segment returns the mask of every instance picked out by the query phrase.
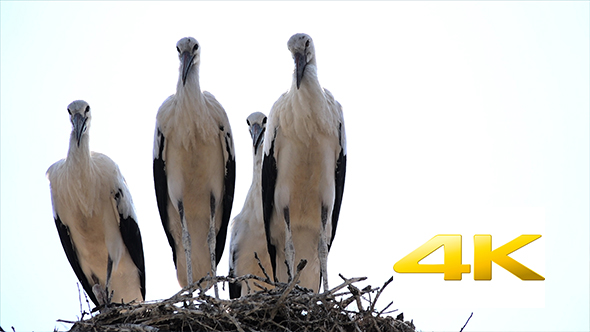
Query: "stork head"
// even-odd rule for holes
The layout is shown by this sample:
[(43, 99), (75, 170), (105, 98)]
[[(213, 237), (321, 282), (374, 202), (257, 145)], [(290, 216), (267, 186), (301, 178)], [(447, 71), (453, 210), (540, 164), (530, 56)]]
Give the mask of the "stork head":
[(183, 83), (184, 86), (188, 76), (190, 72), (193, 67), (198, 67), (200, 60), (200, 47), (198, 42), (195, 38), (191, 37), (184, 37), (177, 42), (176, 46), (181, 64), (180, 69), (181, 74)]
[(82, 136), (87, 133), (91, 120), (91, 115), (90, 108), (87, 102), (82, 100), (77, 100), (68, 105), (68, 112), (70, 115), (70, 120), (72, 124), (72, 133), (75, 137), (75, 138), (79, 147)]
[(259, 112), (251, 113), (247, 118), (247, 123), (249, 127), (250, 134), (253, 141), (254, 153), (257, 154), (257, 149), (261, 146), (264, 139), (264, 135), (266, 126), (267, 118), (263, 113)]
[(295, 71), (297, 87), (299, 89), (301, 81), (305, 73), (306, 66), (310, 63), (315, 63), (315, 50), (312, 38), (308, 35), (303, 33), (299, 33), (294, 35), (289, 39), (288, 44), (288, 48), (290, 51), (295, 62)]

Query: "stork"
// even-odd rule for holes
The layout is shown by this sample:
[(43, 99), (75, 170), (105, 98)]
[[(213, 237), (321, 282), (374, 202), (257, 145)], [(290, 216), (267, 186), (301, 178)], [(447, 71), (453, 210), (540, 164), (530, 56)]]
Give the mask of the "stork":
[[(199, 81), (200, 46), (195, 38), (187, 37), (179, 40), (176, 47), (180, 61), (179, 76), (175, 94), (166, 99), (159, 109), (157, 114), (153, 155), (153, 170), (156, 196), (160, 217), (169, 243), (171, 247), (178, 280), (182, 288), (189, 285), (210, 273), (213, 278), (216, 274), (216, 267), (223, 253), (234, 194), (235, 178), (235, 159), (233, 139), (229, 121), (223, 108), (213, 95), (205, 91), (201, 92)], [(215, 292), (218, 297), (218, 291), (215, 283)]]
[[(257, 254), (265, 270), (271, 272), (270, 260), (267, 249), (263, 218), (260, 180), (262, 163), (262, 148), (266, 126), (267, 118), (262, 112), (255, 112), (248, 116), (247, 121), (253, 144), (253, 176), (251, 185), (241, 212), (233, 219), (230, 246), (229, 276), (236, 277), (251, 274), (265, 278), (253, 253)], [(248, 289), (242, 281), (241, 283), (229, 283), (230, 298), (236, 298), (248, 294)]]
[(118, 302), (144, 301), (145, 297), (145, 270), (142, 240), (131, 196), (124, 179), (117, 165), (107, 155), (89, 151), (89, 130), (92, 116), (88, 103), (80, 99), (71, 103), (68, 107), (72, 129), (67, 157), (53, 164), (47, 171), (50, 187), (54, 218), (58, 233), (67, 258), (84, 289), (96, 306), (110, 304), (111, 298)]
[(283, 94), (272, 107), (269, 117), (265, 140), (262, 173), (262, 194), (264, 221), (268, 248), (275, 280), (286, 282), (293, 277), (294, 262), (304, 258), (309, 262), (300, 277), (301, 285), (318, 292), (322, 280), (324, 289), (328, 291), (327, 256), (335, 235), (343, 194), (347, 156), (344, 120), (341, 106), (327, 89), (322, 89), (318, 80), (314, 43), (309, 35), (298, 33), (289, 38), (288, 46), (295, 63), (292, 83), (289, 91)]

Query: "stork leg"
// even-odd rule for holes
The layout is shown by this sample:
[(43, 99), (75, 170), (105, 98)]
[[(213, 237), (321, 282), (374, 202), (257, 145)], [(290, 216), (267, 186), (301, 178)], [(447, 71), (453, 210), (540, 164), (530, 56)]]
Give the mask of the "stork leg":
[(105, 291), (106, 289), (106, 303), (107, 305), (111, 303), (113, 292), (110, 291), (110, 283), (112, 274), (113, 262), (110, 256), (111, 255), (108, 255), (107, 266), (107, 273)]
[(192, 259), (191, 252), (191, 239), (188, 230), (184, 213), (184, 210), (182, 201), (178, 201), (178, 209), (181, 221), (182, 229), (182, 242), (185, 254), (186, 262), (187, 284), (189, 286), (193, 284)]
[[(214, 196), (211, 192), (210, 199), (210, 205), (211, 213), (209, 225), (209, 230), (207, 239), (209, 246), (212, 278), (216, 276), (216, 239), (215, 206), (216, 201)], [(215, 282), (214, 287), (215, 296), (218, 300), (219, 296), (217, 282)]]
[(295, 253), (290, 224), (289, 209), (288, 207), (285, 207), (283, 213), (284, 211), (284, 218), (286, 226), (285, 229), (285, 263), (287, 267), (288, 282), (291, 282), (293, 276), (294, 264), (294, 255)]
[(324, 291), (328, 291), (329, 289), (328, 283), (327, 266), (328, 249), (327, 242), (327, 233), (328, 233), (326, 229), (328, 217), (328, 209), (324, 206), (322, 206), (321, 211), (321, 219), (322, 223), (318, 246), (318, 252), (320, 264), (320, 271), (322, 278), (323, 285)]
[(92, 287), (92, 291), (97, 299), (99, 305), (103, 305), (107, 304), (107, 295), (106, 291), (100, 284), (100, 282), (98, 278), (95, 274), (92, 274), (91, 278), (92, 278), (93, 285)]

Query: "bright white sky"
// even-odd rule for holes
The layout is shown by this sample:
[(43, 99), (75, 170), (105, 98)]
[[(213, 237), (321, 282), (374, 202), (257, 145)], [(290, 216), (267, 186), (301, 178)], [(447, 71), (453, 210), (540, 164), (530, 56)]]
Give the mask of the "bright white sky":
[[(215, 95), (227, 111), (236, 140), (237, 178), (233, 215), (239, 214), (251, 180), (251, 142), (245, 120), (252, 111), (268, 112), (276, 99), (289, 88), (293, 64), (285, 43), (293, 33), (306, 32), (315, 40), (320, 83), (331, 91), (344, 107), (348, 142), (348, 168), (342, 212), (329, 263), (330, 285), (339, 285), (338, 272), (347, 277), (368, 276), (367, 284), (379, 286), (394, 274), (394, 281), (380, 299), (380, 309), (391, 302), (422, 330), (459, 330), (473, 310), (474, 314), (465, 331), (581, 331), (589, 328), (589, 81), (589, 2), (253, 2), (58, 2), (1, 2), (1, 224), (0, 325), (6, 330), (48, 330), (69, 328), (56, 319), (75, 320), (80, 314), (76, 278), (64, 254), (53, 222), (46, 168), (66, 155), (70, 130), (66, 106), (75, 99), (86, 99), (92, 107), (91, 149), (107, 154), (119, 164), (133, 195), (144, 243), (148, 300), (167, 298), (178, 290), (171, 253), (158, 216), (152, 178), (152, 147), (156, 112), (163, 101), (175, 91), (178, 72), (177, 39), (193, 35), (202, 46), (201, 86)], [(397, 274), (392, 267), (396, 262), (437, 234), (463, 235), (463, 263), (472, 265), (461, 281), (444, 281), (442, 274)], [(492, 281), (473, 280), (473, 234), (492, 234), (494, 249), (524, 233), (544, 236), (511, 256), (545, 277), (546, 281), (522, 281), (494, 263)], [(443, 263), (440, 249), (422, 262)], [(228, 248), (217, 271), (227, 275)]]

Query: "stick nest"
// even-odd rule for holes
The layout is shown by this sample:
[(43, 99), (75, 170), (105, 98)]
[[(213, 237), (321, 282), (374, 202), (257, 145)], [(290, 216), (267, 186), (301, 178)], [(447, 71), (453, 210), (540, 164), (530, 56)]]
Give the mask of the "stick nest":
[[(277, 331), (349, 331), (414, 332), (415, 328), (412, 322), (404, 322), (402, 313), (395, 318), (385, 315), (398, 310), (386, 311), (392, 303), (379, 312), (374, 309), (382, 290), (392, 281), (391, 277), (382, 287), (374, 288), (368, 286), (362, 289), (357, 288), (354, 283), (365, 280), (366, 277), (348, 279), (340, 275), (343, 280), (342, 284), (328, 291), (318, 294), (297, 285), (298, 278), (306, 262), (302, 260), (292, 281), (286, 284), (271, 281), (267, 274), (265, 279), (254, 275), (247, 275), (236, 278), (219, 276), (203, 278), (191, 286), (186, 287), (167, 300), (125, 304), (115, 304), (100, 308), (100, 312), (84, 320), (84, 312), (80, 321), (60, 321), (74, 324), (70, 331)], [(261, 290), (240, 298), (231, 300), (217, 299), (205, 293), (220, 282), (224, 286), (226, 282), (242, 282), (250, 289), (252, 284)], [(272, 287), (264, 287), (263, 283)]]

